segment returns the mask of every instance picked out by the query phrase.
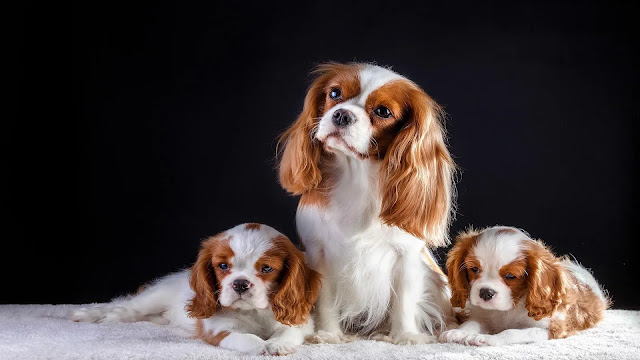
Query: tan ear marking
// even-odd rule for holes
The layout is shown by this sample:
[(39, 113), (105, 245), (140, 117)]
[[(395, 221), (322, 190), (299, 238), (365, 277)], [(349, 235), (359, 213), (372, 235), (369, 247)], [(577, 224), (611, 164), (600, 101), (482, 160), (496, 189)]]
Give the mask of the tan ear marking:
[(322, 173), (319, 167), (322, 152), (322, 148), (314, 136), (314, 131), (326, 105), (326, 92), (333, 82), (348, 74), (357, 77), (358, 64), (349, 64), (327, 63), (318, 66), (313, 73), (316, 77), (309, 89), (305, 98), (303, 109), (297, 119), (279, 138), (277, 148), (283, 148), (280, 158), (279, 167), (279, 180), (281, 185), (290, 193), (294, 195), (300, 195), (318, 186), (322, 179)]
[(459, 234), (456, 238), (454, 246), (448, 254), (446, 264), (448, 281), (452, 292), (451, 305), (455, 307), (465, 308), (469, 296), (470, 286), (464, 262), (470, 251), (477, 242), (480, 232), (470, 229), (465, 232)]
[(536, 320), (552, 315), (553, 313), (563, 301), (566, 294), (566, 287), (567, 281), (561, 264), (555, 256), (542, 242), (534, 240), (528, 240), (528, 245), (524, 252), (528, 263), (528, 275), (527, 280), (528, 292), (526, 300), (526, 307), (528, 311), (528, 315)]
[(278, 251), (284, 258), (285, 266), (283, 275), (278, 288), (272, 296), (271, 303), (276, 320), (287, 325), (300, 325), (306, 322), (310, 314), (310, 312), (319, 292), (321, 284), (321, 278), (320, 274), (306, 266), (304, 256), (285, 236), (280, 236), (273, 239), (274, 251)]
[(223, 233), (209, 238), (203, 242), (196, 261), (191, 269), (190, 282), (190, 286), (194, 292), (194, 296), (186, 307), (190, 317), (201, 319), (208, 318), (214, 315), (219, 306), (218, 301), (217, 293), (219, 289), (219, 280), (211, 262), (214, 256), (227, 256), (234, 253), (229, 246), (230, 236), (225, 238)]
[(448, 244), (448, 231), (452, 210), (454, 191), (453, 177), (455, 169), (455, 165), (446, 146), (441, 107), (418, 87), (407, 81), (397, 81), (404, 86), (403, 92), (398, 92), (411, 107), (405, 117), (406, 124), (395, 137), (389, 146), (381, 167), (382, 207), (380, 216), (386, 224), (395, 225), (417, 237), (426, 240), (428, 246), (443, 246)]

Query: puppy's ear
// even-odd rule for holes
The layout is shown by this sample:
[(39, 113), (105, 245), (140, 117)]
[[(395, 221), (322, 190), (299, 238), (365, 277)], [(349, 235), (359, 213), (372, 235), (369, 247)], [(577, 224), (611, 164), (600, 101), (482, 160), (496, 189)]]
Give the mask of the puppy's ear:
[(299, 195), (318, 186), (323, 177), (319, 165), (322, 149), (320, 143), (314, 138), (318, 123), (324, 112), (328, 82), (334, 77), (341, 73), (352, 69), (353, 65), (334, 63), (326, 63), (318, 66), (313, 73), (315, 78), (306, 95), (302, 111), (295, 122), (280, 136), (277, 147), (284, 149), (280, 155), (279, 170), (279, 180), (283, 188), (293, 195)]
[(445, 133), (443, 125), (443, 112), (440, 106), (417, 86), (412, 84), (412, 88), (404, 95), (410, 107), (409, 113), (404, 116), (405, 123), (390, 145), (381, 167), (382, 201), (381, 217), (385, 223), (397, 226), (417, 237), (425, 240), (429, 246), (443, 246), (448, 244), (448, 232), (454, 193), (453, 177), (455, 166), (445, 143)]
[(278, 246), (284, 250), (283, 254), (285, 256), (283, 272), (277, 291), (273, 294), (271, 304), (276, 320), (286, 325), (300, 325), (306, 322), (321, 287), (321, 275), (317, 272), (307, 267), (303, 254), (284, 236), (280, 236), (273, 240)]
[(480, 232), (471, 229), (456, 236), (455, 244), (448, 254), (446, 265), (447, 269), (447, 275), (450, 287), (452, 292), (451, 305), (455, 307), (465, 308), (469, 296), (470, 286), (466, 268), (465, 260), (471, 249), (475, 244), (478, 236)]
[(524, 252), (528, 263), (528, 275), (527, 279), (528, 293), (526, 300), (526, 307), (528, 311), (528, 315), (536, 320), (540, 320), (545, 317), (550, 316), (562, 302), (566, 294), (566, 280), (562, 266), (559, 261), (545, 245), (538, 241), (530, 239)]
[(204, 241), (199, 252), (197, 260), (191, 269), (190, 286), (195, 294), (193, 298), (187, 305), (186, 309), (190, 317), (201, 319), (209, 318), (214, 315), (218, 307), (218, 299), (219, 283), (212, 263), (213, 251), (220, 245), (219, 242), (222, 241), (222, 233)]

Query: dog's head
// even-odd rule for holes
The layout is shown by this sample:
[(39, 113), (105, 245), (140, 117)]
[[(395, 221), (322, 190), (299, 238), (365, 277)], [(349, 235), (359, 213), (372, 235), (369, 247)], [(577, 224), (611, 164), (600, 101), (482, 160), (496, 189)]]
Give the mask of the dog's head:
[(187, 307), (190, 316), (198, 318), (209, 318), (221, 307), (236, 310), (264, 309), (271, 306), (277, 321), (290, 325), (297, 325), (305, 322), (319, 291), (321, 280), (319, 274), (306, 266), (304, 256), (286, 237), (271, 227), (260, 224), (251, 223), (239, 225), (204, 241), (196, 262), (192, 267), (190, 284), (195, 295)]
[(517, 228), (498, 226), (479, 231), (472, 230), (459, 234), (454, 245), (448, 256), (447, 263), (448, 278), (452, 291), (452, 306), (464, 308), (468, 300), (473, 305), (486, 309), (504, 311), (512, 309), (523, 300), (530, 316), (538, 320), (553, 313), (565, 294), (566, 279), (559, 260), (539, 241), (531, 239), (527, 234)]
[(283, 187), (294, 195), (302, 194), (319, 186), (323, 176), (320, 164), (323, 157), (329, 158), (337, 155), (357, 161), (372, 161), (379, 167), (378, 181), (382, 200), (381, 219), (387, 224), (397, 226), (435, 246), (446, 245), (452, 198), (454, 163), (446, 147), (442, 108), (416, 84), (391, 70), (375, 65), (358, 63), (348, 64), (329, 63), (320, 66), (314, 71), (315, 79), (306, 96), (302, 112), (292, 126), (281, 136), (280, 143), (285, 145), (280, 162), (280, 181)]

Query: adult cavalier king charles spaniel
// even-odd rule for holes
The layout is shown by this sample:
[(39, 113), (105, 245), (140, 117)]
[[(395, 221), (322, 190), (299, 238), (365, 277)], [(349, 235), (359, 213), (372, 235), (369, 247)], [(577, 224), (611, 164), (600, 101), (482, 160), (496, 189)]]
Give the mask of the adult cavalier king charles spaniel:
[(418, 85), (387, 68), (369, 64), (356, 63), (348, 64), (329, 63), (318, 67), (298, 118), (281, 137), (279, 144), (282, 150), (279, 169), (280, 184), (292, 195), (301, 195), (296, 216), (298, 232), (305, 247), (308, 265), (323, 275), (323, 284), (316, 307), (316, 334), (308, 339), (314, 342), (340, 343), (354, 338), (350, 334), (366, 335), (400, 344), (436, 342), (434, 335), (453, 319), (446, 279), (426, 247), (446, 245), (452, 202), (454, 163), (446, 147), (442, 109)]
[(166, 276), (149, 285), (136, 295), (116, 300), (112, 302), (78, 310), (71, 314), (71, 320), (91, 322), (122, 322), (151, 321), (163, 324), (169, 323), (191, 330), (200, 338), (210, 344), (251, 354), (287, 354), (303, 343), (305, 336), (313, 333), (313, 322), (309, 314), (320, 287), (320, 275), (306, 266), (303, 254), (283, 235), (269, 226), (250, 223), (237, 226), (204, 241), (196, 262), (191, 269)]
[(526, 343), (550, 339), (564, 338), (582, 330), (592, 327), (601, 320), (610, 303), (606, 293), (596, 281), (592, 274), (578, 263), (565, 257), (557, 258), (542, 242), (532, 239), (524, 232), (516, 228), (499, 226), (479, 231), (471, 230), (460, 235), (447, 260), (447, 270), (452, 292), (451, 302), (453, 306), (467, 309), (469, 318), (457, 329), (447, 331), (441, 334), (440, 341), (482, 346)]

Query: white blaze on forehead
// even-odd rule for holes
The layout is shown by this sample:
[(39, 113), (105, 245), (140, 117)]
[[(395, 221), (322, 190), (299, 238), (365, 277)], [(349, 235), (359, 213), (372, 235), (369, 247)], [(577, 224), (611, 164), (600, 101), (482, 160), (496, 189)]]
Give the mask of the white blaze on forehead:
[(361, 89), (360, 93), (356, 98), (356, 103), (364, 108), (368, 96), (374, 91), (384, 85), (392, 81), (406, 78), (386, 68), (375, 65), (365, 64), (359, 72), (360, 88)]
[(261, 225), (259, 229), (247, 229), (246, 224), (241, 224), (227, 231), (226, 235), (232, 235), (229, 244), (234, 253), (232, 264), (235, 269), (248, 269), (253, 268), (255, 263), (272, 245), (272, 239), (282, 234), (276, 230), (266, 225)]
[(483, 272), (491, 271), (497, 274), (502, 266), (506, 265), (516, 260), (522, 256), (522, 241), (529, 238), (526, 234), (517, 228), (507, 227), (493, 227), (482, 232), (478, 239), (477, 243), (473, 249), (473, 252), (482, 266)]

